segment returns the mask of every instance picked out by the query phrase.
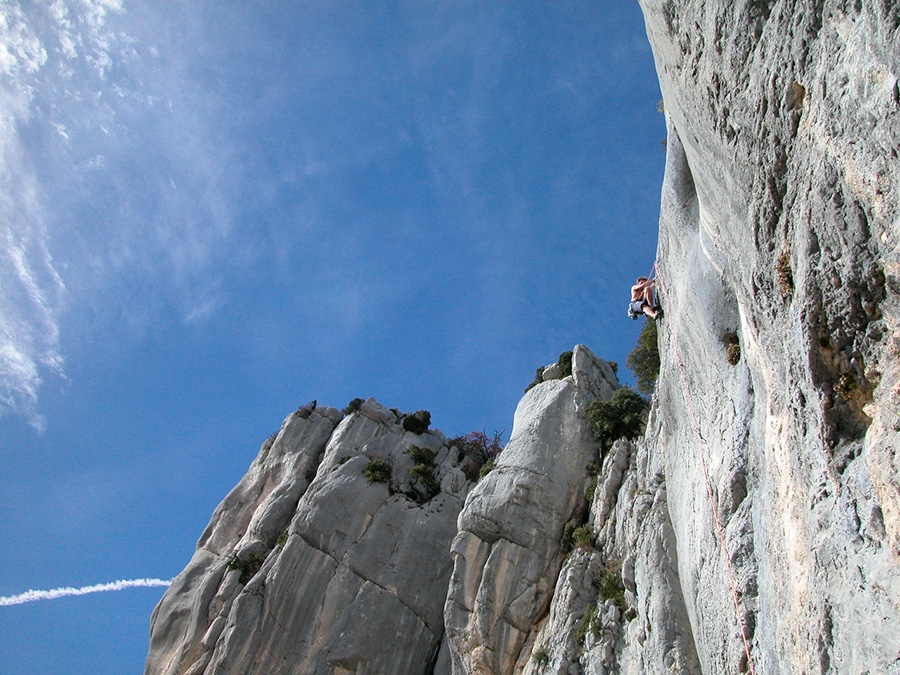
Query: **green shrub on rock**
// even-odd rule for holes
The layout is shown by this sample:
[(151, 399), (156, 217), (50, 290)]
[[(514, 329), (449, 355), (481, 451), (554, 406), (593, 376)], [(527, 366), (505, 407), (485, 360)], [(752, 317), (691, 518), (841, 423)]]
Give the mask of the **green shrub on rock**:
[(589, 524), (584, 524), (574, 529), (571, 535), (574, 546), (587, 550), (592, 550), (594, 547), (594, 539), (593, 532)]
[(658, 345), (658, 332), (656, 320), (647, 320), (638, 338), (637, 344), (627, 358), (626, 365), (635, 374), (638, 391), (650, 396), (655, 388), (660, 368), (660, 357)]
[(364, 402), (363, 398), (354, 398), (341, 412), (346, 416), (358, 412)]
[(561, 377), (566, 377), (572, 375), (572, 369), (573, 351), (566, 351), (559, 356), (557, 365), (560, 369)]
[(435, 476), (435, 453), (429, 449), (417, 446), (411, 446), (404, 452), (416, 463), (410, 471), (410, 476), (414, 482), (414, 493), (418, 502), (428, 501), (440, 491), (440, 486)]
[(227, 570), (240, 570), (240, 575), (239, 580), (240, 584), (245, 585), (259, 570), (265, 561), (266, 556), (252, 553), (242, 557), (235, 553), (229, 557), (227, 565)]
[(648, 407), (648, 402), (633, 390), (626, 386), (617, 390), (609, 401), (594, 401), (588, 407), (585, 414), (593, 432), (605, 451), (610, 449), (615, 441), (620, 438), (634, 439), (643, 433), (645, 422), (645, 412)]
[(433, 466), (434, 463), (435, 453), (429, 449), (413, 445), (408, 448), (405, 452), (413, 461), (416, 464), (424, 464)]
[(431, 422), (431, 416), (429, 411), (421, 410), (414, 413), (404, 415), (402, 421), (402, 427), (406, 430), (419, 435), (427, 431)]
[(392, 476), (392, 468), (389, 462), (382, 459), (372, 459), (363, 469), (363, 475), (369, 483), (373, 483), (377, 482), (384, 483), (389, 483)]
[(543, 671), (549, 665), (549, 651), (546, 647), (542, 647), (535, 650), (532, 654), (531, 658), (535, 665)]
[(593, 584), (598, 590), (598, 597), (602, 600), (612, 600), (619, 609), (623, 611), (626, 609), (626, 605), (624, 592), (625, 590), (622, 579), (620, 563), (612, 562), (605, 567), (597, 567), (594, 572)]
[(595, 636), (600, 634), (603, 627), (601, 618), (594, 603), (590, 603), (586, 606), (581, 620), (573, 636), (576, 642), (583, 645), (588, 635)]

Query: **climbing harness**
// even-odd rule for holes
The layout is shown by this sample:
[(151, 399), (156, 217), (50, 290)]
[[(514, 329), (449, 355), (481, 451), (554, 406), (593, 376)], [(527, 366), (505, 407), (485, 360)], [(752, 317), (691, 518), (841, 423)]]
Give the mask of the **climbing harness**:
[[(707, 468), (704, 447), (704, 442), (690, 393), (685, 369), (678, 350), (677, 337), (674, 324), (670, 323), (673, 350), (679, 370), (687, 406), (692, 420), (693, 428), (697, 438), (703, 475), (710, 504), (716, 527), (717, 536), (722, 550), (726, 568), (730, 583), (738, 624), (750, 674), (755, 675), (746, 628), (741, 611), (738, 593), (725, 540), (724, 529), (719, 517)], [(666, 304), (666, 315), (671, 317), (669, 293), (655, 263), (650, 276), (655, 269), (657, 282), (663, 293)]]

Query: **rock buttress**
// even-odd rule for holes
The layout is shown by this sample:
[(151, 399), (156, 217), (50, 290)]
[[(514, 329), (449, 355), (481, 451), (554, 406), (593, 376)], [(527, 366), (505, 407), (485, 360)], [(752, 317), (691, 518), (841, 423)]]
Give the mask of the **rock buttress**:
[(515, 672), (523, 647), (537, 622), (546, 616), (564, 557), (561, 542), (565, 529), (585, 518), (585, 467), (596, 458), (598, 444), (592, 436), (583, 413), (592, 400), (608, 399), (619, 385), (612, 368), (579, 345), (574, 350), (571, 376), (545, 381), (529, 390), (518, 406), (509, 443), (497, 461), (496, 467), (473, 488), (459, 517), (459, 531), (451, 547), (454, 565), (444, 614), (453, 674), (476, 673), (507, 675)]
[[(307, 417), (294, 413), (286, 420), (274, 443), (266, 443), (245, 477), (217, 509), (188, 567), (179, 575), (154, 612), (146, 675), (368, 673), (430, 673), (443, 637), (443, 606), (452, 565), (448, 551), (469, 482), (459, 467), (458, 452), (438, 430), (416, 434), (404, 429), (400, 416), (370, 399), (346, 418), (333, 408), (316, 408)], [(420, 455), (433, 458), (433, 479), (426, 490), (408, 450), (418, 446)], [(363, 472), (375, 461), (390, 467), (390, 476), (369, 483)]]

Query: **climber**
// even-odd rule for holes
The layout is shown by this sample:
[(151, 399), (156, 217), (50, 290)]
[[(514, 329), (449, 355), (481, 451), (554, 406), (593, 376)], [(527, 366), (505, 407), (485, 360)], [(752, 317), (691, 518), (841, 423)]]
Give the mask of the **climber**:
[(637, 279), (636, 283), (631, 289), (631, 300), (628, 313), (632, 318), (636, 319), (640, 314), (644, 314), (654, 319), (658, 318), (662, 313), (661, 308), (654, 303), (653, 292), (655, 285), (655, 279), (650, 280), (646, 277), (641, 276)]

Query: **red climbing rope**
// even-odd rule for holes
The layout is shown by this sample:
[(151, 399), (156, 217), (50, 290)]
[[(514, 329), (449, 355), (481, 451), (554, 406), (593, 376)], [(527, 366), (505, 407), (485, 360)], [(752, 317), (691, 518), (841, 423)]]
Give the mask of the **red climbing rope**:
[[(678, 350), (676, 333), (674, 324), (670, 323), (673, 351), (678, 365), (686, 401), (698, 442), (702, 469), (711, 508), (729, 579), (739, 627), (750, 673), (755, 675), (755, 672), (745, 625), (741, 611), (737, 588), (732, 569), (728, 552), (725, 541), (724, 530), (719, 517), (708, 472), (700, 427), (689, 390), (686, 373)], [(666, 315), (671, 319), (670, 300), (668, 291), (655, 264), (656, 279), (663, 292), (666, 304)]]

